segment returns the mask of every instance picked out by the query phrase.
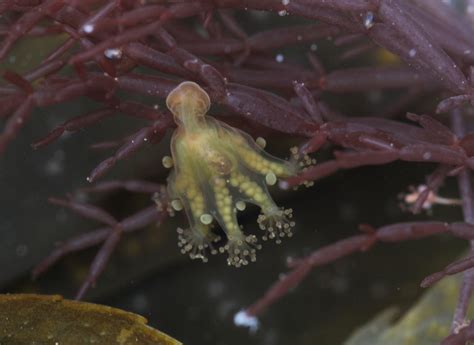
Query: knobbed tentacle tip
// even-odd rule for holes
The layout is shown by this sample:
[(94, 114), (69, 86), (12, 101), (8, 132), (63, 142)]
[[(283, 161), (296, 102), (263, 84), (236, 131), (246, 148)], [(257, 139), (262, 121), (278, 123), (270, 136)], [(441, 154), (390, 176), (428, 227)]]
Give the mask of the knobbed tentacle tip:
[(292, 209), (288, 209), (280, 208), (275, 207), (275, 208), (266, 209), (258, 216), (257, 221), (260, 229), (266, 232), (262, 238), (264, 241), (269, 240), (274, 240), (277, 244), (281, 243), (281, 239), (285, 237), (293, 237), (292, 229), (295, 225), (295, 222), (290, 219), (293, 217), (292, 213)]
[(209, 252), (212, 254), (217, 254), (217, 250), (215, 250), (212, 243), (217, 241), (221, 238), (217, 236), (207, 236), (202, 234), (198, 231), (194, 229), (189, 228), (185, 229), (179, 228), (177, 229), (178, 235), (178, 247), (181, 248), (181, 254), (189, 254), (190, 259), (198, 259), (204, 262), (208, 261), (207, 253)]
[(227, 262), (229, 266), (239, 267), (247, 265), (251, 262), (256, 262), (256, 251), (262, 248), (258, 243), (257, 236), (251, 235), (246, 236), (242, 234), (241, 235), (229, 236), (227, 244), (219, 249), (220, 253), (228, 252), (228, 257)]
[[(294, 168), (294, 171), (292, 175), (290, 175), (294, 177), (304, 172), (313, 166), (316, 165), (317, 161), (306, 153), (302, 153), (302, 151), (295, 146), (290, 149), (291, 156), (289, 162)], [(306, 187), (310, 187), (314, 185), (313, 181), (304, 180), (302, 179), (299, 183), (299, 185), (303, 185)], [(281, 189), (289, 189), (290, 186), (288, 182), (282, 181), (279, 185)]]

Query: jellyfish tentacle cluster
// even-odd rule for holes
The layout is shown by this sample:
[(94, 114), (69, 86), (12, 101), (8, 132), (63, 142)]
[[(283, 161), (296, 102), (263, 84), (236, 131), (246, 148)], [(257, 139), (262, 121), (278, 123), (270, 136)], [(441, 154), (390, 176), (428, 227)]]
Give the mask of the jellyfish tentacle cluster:
[[(256, 204), (261, 210), (261, 214), (258, 218), (259, 227), (265, 231), (264, 239), (274, 239), (279, 243), (282, 237), (289, 237), (294, 224), (291, 220), (291, 210), (286, 210), (277, 206), (268, 192), (267, 185), (274, 185), (278, 178), (293, 176), (299, 171), (297, 162), (287, 161), (274, 157), (267, 153), (247, 134), (206, 115), (210, 105), (210, 97), (197, 83), (185, 81), (171, 91), (166, 100), (167, 106), (173, 114), (177, 127), (171, 141), (171, 151), (173, 162), (173, 168), (168, 179), (168, 193), (174, 205), (184, 208), (191, 226), (187, 229), (178, 229), (180, 251), (189, 254), (191, 258), (207, 261), (206, 253), (228, 252), (227, 264), (238, 267), (256, 260), (256, 250), (260, 248), (256, 236), (244, 234), (237, 220), (237, 212), (245, 209), (245, 202)], [(216, 251), (214, 242), (220, 239), (213, 231), (213, 224), (216, 220), (226, 235), (227, 243)]]

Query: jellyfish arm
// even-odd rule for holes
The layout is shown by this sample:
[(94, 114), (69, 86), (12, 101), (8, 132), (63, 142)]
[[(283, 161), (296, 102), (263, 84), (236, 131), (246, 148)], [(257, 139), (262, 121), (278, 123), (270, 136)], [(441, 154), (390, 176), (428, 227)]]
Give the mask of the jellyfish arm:
[(250, 136), (226, 125), (222, 123), (222, 127), (225, 132), (227, 137), (226, 144), (221, 146), (224, 150), (227, 146), (235, 156), (236, 163), (230, 174), (229, 182), (234, 188), (238, 189), (240, 198), (242, 200), (248, 201), (260, 207), (262, 212), (258, 218), (259, 227), (267, 233), (262, 237), (264, 240), (271, 239), (275, 239), (277, 243), (281, 243), (281, 238), (292, 236), (291, 228), (295, 225), (291, 220), (292, 216), (292, 210), (280, 208), (276, 205), (268, 191), (267, 185), (274, 185), (277, 181), (277, 177), (286, 177), (295, 175), (298, 171), (298, 165), (296, 161), (286, 161), (272, 156), (261, 149), (253, 140)]
[(249, 135), (231, 127), (225, 125), (226, 132), (228, 132), (230, 141), (234, 148), (240, 160), (246, 167), (255, 172), (266, 177), (267, 184), (272, 185), (276, 182), (277, 177), (283, 178), (293, 176), (298, 173), (298, 164), (294, 161), (287, 161), (273, 156), (267, 153), (257, 145), (253, 139)]
[[(189, 222), (189, 228), (183, 229), (178, 227), (178, 244), (183, 254), (189, 254), (191, 259), (200, 259), (205, 262), (208, 262), (205, 253), (209, 248), (212, 253), (216, 253), (211, 243), (219, 239), (212, 231), (210, 221), (206, 221), (205, 215), (208, 215), (209, 205), (198, 179), (193, 175), (193, 165), (189, 160), (183, 159), (176, 159), (175, 163), (176, 165), (175, 169), (170, 175), (168, 179), (168, 194), (171, 200), (177, 205), (177, 209), (184, 208)], [(172, 149), (176, 142), (174, 137), (172, 143)], [(189, 156), (184, 153), (184, 157)]]

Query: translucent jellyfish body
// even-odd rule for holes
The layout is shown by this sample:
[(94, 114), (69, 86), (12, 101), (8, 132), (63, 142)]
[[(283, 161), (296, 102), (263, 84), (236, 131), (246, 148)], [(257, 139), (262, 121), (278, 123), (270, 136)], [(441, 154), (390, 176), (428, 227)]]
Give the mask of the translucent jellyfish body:
[[(166, 102), (178, 126), (172, 137), (171, 150), (173, 161), (173, 169), (168, 179), (168, 192), (173, 208), (178, 210), (184, 208), (189, 221), (189, 229), (178, 229), (181, 252), (189, 254), (191, 258), (207, 261), (206, 253), (228, 252), (228, 265), (238, 266), (245, 265), (256, 259), (256, 251), (260, 246), (255, 235), (244, 235), (237, 221), (236, 213), (245, 209), (246, 203), (253, 203), (260, 207), (261, 211), (258, 221), (260, 228), (265, 231), (262, 239), (274, 239), (279, 243), (282, 237), (289, 237), (293, 226), (291, 210), (280, 209), (272, 199), (267, 189), (267, 185), (275, 184), (278, 177), (288, 177), (297, 173), (299, 165), (269, 155), (248, 135), (217, 120), (206, 115), (210, 105), (209, 95), (195, 82), (183, 82), (168, 95)], [(215, 220), (220, 225), (227, 238), (226, 244), (216, 250), (214, 243), (220, 239), (212, 229)]]

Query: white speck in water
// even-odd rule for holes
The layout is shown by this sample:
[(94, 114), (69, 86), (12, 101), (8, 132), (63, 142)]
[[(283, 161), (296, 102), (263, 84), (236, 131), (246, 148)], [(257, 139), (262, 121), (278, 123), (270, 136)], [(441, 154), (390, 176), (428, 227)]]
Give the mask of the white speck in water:
[(68, 216), (67, 212), (63, 209), (60, 209), (56, 212), (55, 217), (55, 221), (58, 223), (63, 223), (67, 221), (68, 217)]
[(413, 56), (414, 58), (417, 52), (416, 53), (416, 49), (413, 48), (413, 50), (412, 48), (409, 52), (409, 56), (413, 58)]
[(427, 160), (431, 159), (432, 156), (430, 152), (425, 152), (423, 155), (423, 159)]
[(364, 17), (363, 23), (366, 28), (369, 29), (374, 25), (373, 21), (374, 17), (373, 13), (370, 10), (369, 13), (368, 11)]
[(280, 63), (284, 61), (284, 57), (283, 54), (277, 54), (275, 58), (276, 61)]
[(467, 49), (465, 51), (464, 49), (464, 54), (467, 55), (471, 54), (471, 50)]
[(382, 93), (378, 90), (374, 91), (372, 91), (368, 93), (367, 97), (370, 102), (375, 104), (381, 102), (383, 99), (383, 93)]
[(16, 255), (19, 257), (23, 257), (27, 255), (28, 251), (28, 246), (24, 244), (23, 244), (16, 246)]
[(289, 183), (287, 181), (283, 180), (279, 181), (278, 185), (280, 189), (284, 190), (288, 190), (289, 188)]
[(210, 297), (215, 298), (216, 298), (222, 295), (225, 290), (225, 286), (223, 282), (219, 280), (211, 280), (208, 285), (208, 293)]
[(234, 315), (234, 324), (239, 327), (244, 327), (249, 328), (249, 329), (251, 333), (255, 333), (258, 329), (259, 325), (259, 319), (254, 316), (249, 315), (245, 310), (240, 311)]
[(57, 150), (50, 159), (46, 161), (44, 168), (45, 173), (50, 176), (54, 176), (58, 175), (62, 173), (64, 169), (64, 164), (65, 154), (63, 150)]
[(134, 310), (134, 311), (143, 313), (147, 311), (149, 304), (150, 304), (147, 296), (143, 293), (138, 293), (132, 297), (132, 306)]
[(251, 11), (249, 14), (257, 20), (268, 20), (271, 16), (270, 11)]
[(311, 44), (310, 49), (312, 51), (316, 51), (318, 47), (317, 48), (317, 44), (313, 44), (315, 43)]
[(90, 24), (85, 24), (84, 26), (83, 24), (82, 31), (83, 31), (88, 34), (93, 32), (94, 30), (94, 25)]
[(282, 4), (286, 6), (290, 3), (290, 0), (282, 0)]
[(285, 16), (289, 13), (285, 10), (282, 10), (278, 12), (278, 15), (281, 16)]
[(297, 35), (297, 40), (300, 41), (302, 40), (302, 36), (301, 35)]
[(339, 216), (341, 220), (348, 222), (354, 221), (357, 217), (357, 208), (354, 204), (348, 203), (340, 203), (339, 208)]
[(76, 191), (73, 197), (76, 202), (83, 203), (87, 203), (89, 198), (87, 193), (83, 191)]
[(122, 50), (118, 48), (112, 48), (104, 51), (104, 54), (107, 58), (115, 60), (121, 59), (122, 55)]
[(333, 291), (338, 294), (342, 294), (346, 292), (348, 290), (349, 286), (349, 282), (345, 277), (338, 275), (339, 276), (335, 276), (331, 281), (331, 286), (330, 286)]

